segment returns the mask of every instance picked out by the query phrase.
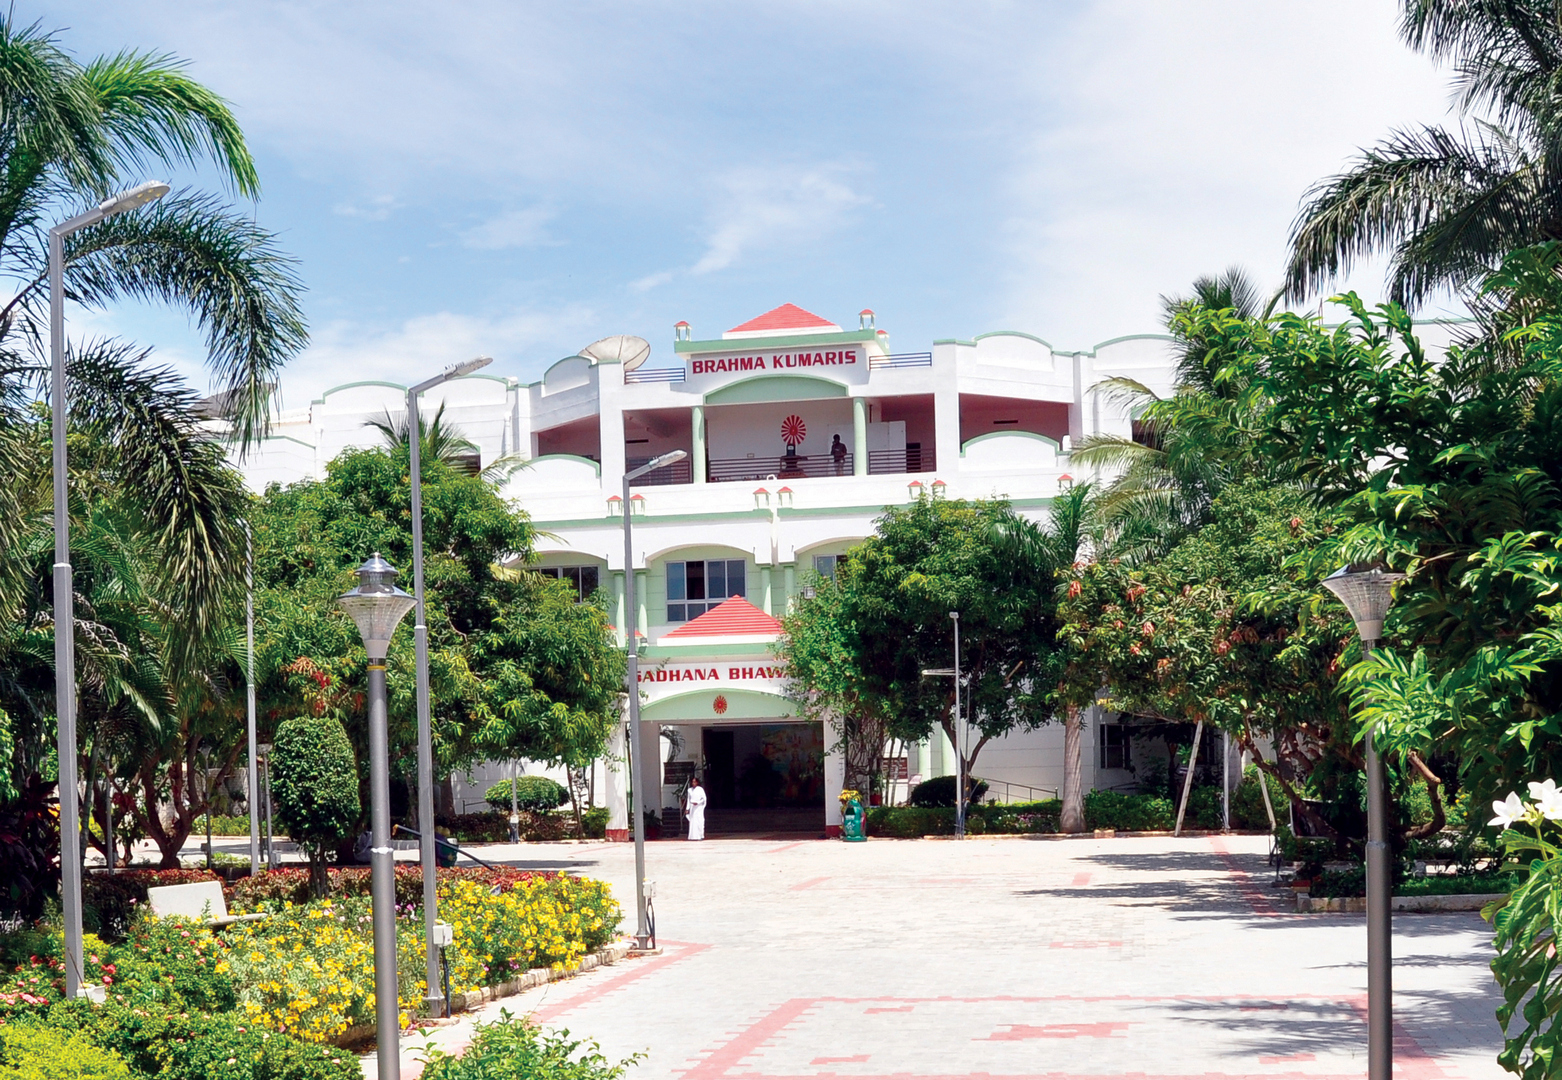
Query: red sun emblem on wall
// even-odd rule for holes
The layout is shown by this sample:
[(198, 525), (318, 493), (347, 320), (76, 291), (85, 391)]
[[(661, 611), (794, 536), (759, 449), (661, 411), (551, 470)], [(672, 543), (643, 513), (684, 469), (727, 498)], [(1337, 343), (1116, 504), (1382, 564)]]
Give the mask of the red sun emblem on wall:
[(724, 695), (717, 695), (713, 702), (713, 711), (719, 715), (725, 714), (728, 708), (728, 703)]
[(795, 446), (803, 442), (806, 437), (806, 426), (802, 418), (792, 413), (784, 419), (781, 426), (781, 433), (783, 441), (790, 446)]

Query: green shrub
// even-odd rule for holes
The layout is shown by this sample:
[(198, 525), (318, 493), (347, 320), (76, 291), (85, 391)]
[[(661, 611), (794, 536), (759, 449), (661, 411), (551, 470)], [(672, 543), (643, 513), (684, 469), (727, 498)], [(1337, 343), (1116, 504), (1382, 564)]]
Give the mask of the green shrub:
[[(509, 837), (509, 812), (490, 811), (484, 813), (441, 816), (435, 820), (439, 831), (461, 844), (492, 843), (507, 842)], [(519, 829), (522, 841), (535, 842), (559, 840), (573, 835), (575, 827), (574, 815), (570, 812), (523, 810), (519, 813)]]
[(235, 1009), (239, 998), (232, 979), (221, 967), (225, 950), (208, 928), (180, 919), (144, 918), (136, 921), (125, 944), (111, 953), (113, 971), (104, 978), (111, 996), (125, 1006), (149, 1007), (155, 1004), (180, 1011), (219, 1012)]
[(1025, 803), (1005, 804), (988, 804), (972, 808), (972, 816), (980, 816), (984, 821), (987, 833), (999, 834), (1054, 833), (1060, 831), (1061, 801), (1055, 799)]
[(331, 717), (300, 717), (284, 721), (277, 729), (273, 742), (271, 774), (277, 817), (290, 838), (308, 853), (315, 896), (323, 896), (329, 885), (325, 869), (327, 854), (338, 846), (356, 824), (361, 810), (356, 763), (350, 742), (340, 722)]
[(898, 838), (917, 838), (928, 835), (950, 835), (954, 834), (955, 814), (953, 807), (939, 808), (915, 807), (870, 807), (864, 819), (868, 835)]
[(94, 1042), (121, 1055), (134, 1072), (161, 1080), (361, 1080), (362, 1072), (354, 1054), (332, 1047), (313, 1044), (257, 1026), (235, 1011), (208, 1015), (176, 1012), (158, 1007), (129, 1009), (112, 1002), (98, 1007), (83, 999), (58, 1004), (48, 1012), (49, 1025), (79, 1030)]
[(1169, 830), (1174, 827), (1176, 808), (1172, 800), (1152, 795), (1130, 794), (1100, 789), (1087, 792), (1084, 799), (1084, 814), (1087, 827), (1093, 829), (1114, 829), (1126, 831), (1152, 831)]
[(1275, 831), (1276, 844), (1282, 858), (1285, 862), (1296, 862), (1312, 865), (1320, 865), (1334, 854), (1335, 842), (1328, 837), (1296, 837), (1287, 824), (1281, 823)]
[[(955, 802), (956, 778), (952, 775), (931, 778), (920, 783), (912, 789), (908, 801), (912, 807), (925, 808), (954, 808)], [(979, 802), (988, 789), (986, 781), (977, 781), (971, 795), (972, 802)]]
[[(570, 801), (568, 790), (562, 785), (548, 778), (539, 776), (522, 776), (514, 780), (516, 804), (519, 810), (548, 811), (562, 806)], [(485, 794), (486, 802), (496, 810), (507, 814), (511, 807), (511, 781), (505, 780), (492, 785)]]
[(1268, 787), (1277, 823), (1287, 820), (1288, 799), (1278, 779), (1261, 773), (1257, 766), (1250, 765), (1244, 771), (1243, 777), (1233, 790), (1231, 798), (1231, 821), (1233, 828), (1251, 830), (1270, 831), (1271, 825), (1264, 804), (1259, 778), (1261, 774)]
[[(1184, 817), (1184, 828), (1195, 829), (1217, 830), (1222, 828), (1224, 823), (1221, 790), (1217, 787), (1194, 787), (1189, 796), (1188, 805)], [(1173, 814), (1173, 824), (1175, 824), (1175, 808)]]
[(585, 837), (595, 839), (601, 839), (605, 838), (609, 814), (607, 807), (591, 807), (583, 812), (582, 817), (583, 832)]
[(544, 1030), (502, 1009), (499, 1020), (478, 1026), (471, 1044), (458, 1058), (432, 1047), (426, 1052), (423, 1080), (620, 1080), (628, 1067), (642, 1058), (638, 1054), (615, 1064), (602, 1055), (596, 1042), (570, 1039), (568, 1030), (555, 1033)]
[(118, 1055), (97, 1045), (79, 1033), (30, 1021), (0, 1025), (0, 1075), (9, 1080), (130, 1080), (132, 1075), (125, 1061)]

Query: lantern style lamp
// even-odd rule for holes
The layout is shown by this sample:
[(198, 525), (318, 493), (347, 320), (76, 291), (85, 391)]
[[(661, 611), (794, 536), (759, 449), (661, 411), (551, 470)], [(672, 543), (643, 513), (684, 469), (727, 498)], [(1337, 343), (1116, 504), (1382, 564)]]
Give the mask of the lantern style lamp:
[[(1391, 896), (1390, 853), (1386, 832), (1386, 795), (1382, 763), (1376, 750), (1375, 727), (1366, 733), (1365, 757), (1368, 786), (1368, 836), (1366, 846), (1368, 958), (1368, 1050), (1369, 1080), (1392, 1080)], [(1382, 637), (1384, 619), (1393, 601), (1393, 588), (1406, 576), (1378, 564), (1350, 564), (1332, 574), (1322, 582), (1347, 607), (1361, 638), (1364, 659), (1371, 656), (1373, 644)]]
[(376, 1004), (378, 1076), (385, 1080), (399, 1080), (399, 1009), (396, 947), (394, 862), (390, 839), (390, 806), (388, 772), (388, 723), (385, 658), (396, 626), (414, 605), (414, 597), (394, 585), (398, 572), (377, 552), (357, 570), (358, 586), (338, 598), (338, 604), (353, 618), (361, 634), (368, 657), (368, 702), (372, 844), (371, 851), (371, 882)]

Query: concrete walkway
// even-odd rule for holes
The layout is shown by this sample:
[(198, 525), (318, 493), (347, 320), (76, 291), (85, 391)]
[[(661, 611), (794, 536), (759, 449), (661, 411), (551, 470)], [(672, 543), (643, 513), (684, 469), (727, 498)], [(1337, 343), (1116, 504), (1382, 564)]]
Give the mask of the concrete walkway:
[[(647, 847), (664, 956), (629, 961), (492, 1004), (599, 1041), (612, 1058), (645, 1052), (634, 1080), (695, 1080), (1127, 1078), (1358, 1078), (1365, 1075), (1365, 930), (1361, 916), (1286, 915), (1268, 885), (1262, 837), (1183, 839), (878, 841), (855, 845), (807, 840), (664, 842)], [(1397, 1077), (1401, 1080), (1481, 1080), (1505, 1075), (1493, 1060), (1500, 1045), (1487, 927), (1474, 914), (1400, 915), (1396, 920)], [(606, 878), (621, 898), (632, 897), (633, 851), (627, 844), (488, 846), (484, 856), (536, 869), (564, 869)], [(470, 1019), (438, 1033), (437, 1041), (458, 1044), (470, 1037)]]

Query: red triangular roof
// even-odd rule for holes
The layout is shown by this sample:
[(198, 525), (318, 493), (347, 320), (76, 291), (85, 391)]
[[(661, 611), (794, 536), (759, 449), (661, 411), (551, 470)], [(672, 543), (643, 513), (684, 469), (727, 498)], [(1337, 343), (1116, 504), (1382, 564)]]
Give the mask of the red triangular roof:
[(727, 331), (731, 332), (742, 332), (823, 328), (832, 328), (835, 324), (788, 302)]
[(732, 597), (668, 634), (665, 638), (770, 635), (782, 631), (782, 622), (765, 613), (741, 597)]

